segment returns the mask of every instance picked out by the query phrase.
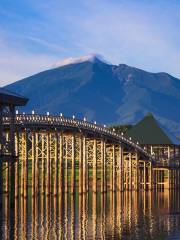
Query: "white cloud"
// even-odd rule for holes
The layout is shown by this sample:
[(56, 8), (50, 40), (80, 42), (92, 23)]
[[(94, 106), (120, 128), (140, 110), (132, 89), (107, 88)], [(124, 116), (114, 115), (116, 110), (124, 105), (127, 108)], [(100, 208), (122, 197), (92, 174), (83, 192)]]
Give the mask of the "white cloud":
[(21, 79), (41, 71), (47, 69), (52, 66), (52, 63), (56, 61), (55, 60), (56, 58), (52, 56), (34, 53), (29, 53), (29, 52), (22, 49), (17, 49), (11, 46), (11, 44), (1, 39), (0, 42), (0, 86), (4, 86), (5, 85)]

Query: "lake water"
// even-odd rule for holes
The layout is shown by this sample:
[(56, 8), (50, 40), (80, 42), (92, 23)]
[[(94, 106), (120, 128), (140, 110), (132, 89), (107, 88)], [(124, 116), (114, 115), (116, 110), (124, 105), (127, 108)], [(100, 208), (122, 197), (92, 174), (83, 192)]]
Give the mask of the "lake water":
[(0, 239), (52, 239), (133, 239), (131, 240), (140, 239), (180, 239), (180, 192), (176, 191), (152, 192), (141, 192), (137, 193), (133, 192), (115, 193), (109, 192), (105, 194), (98, 193), (94, 194), (90, 192), (87, 194), (81, 195), (77, 194), (74, 196), (70, 194), (65, 194), (56, 197), (52, 196), (49, 197), (41, 195), (42, 196), (32, 198), (30, 192), (27, 199), (19, 198), (14, 201), (14, 208), (9, 208), (9, 199), (7, 195), (3, 195), (1, 199), (2, 203), (0, 215)]

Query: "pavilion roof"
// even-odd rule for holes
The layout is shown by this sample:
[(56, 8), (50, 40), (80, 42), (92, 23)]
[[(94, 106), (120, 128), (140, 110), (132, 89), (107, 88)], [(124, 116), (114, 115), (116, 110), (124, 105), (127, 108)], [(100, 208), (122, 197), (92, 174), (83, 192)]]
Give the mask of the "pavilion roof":
[(11, 104), (15, 106), (23, 106), (27, 104), (28, 100), (28, 99), (20, 95), (10, 91), (4, 88), (1, 88), (0, 86), (0, 104)]
[(180, 141), (168, 130), (158, 121), (154, 118), (154, 117), (151, 113), (147, 115), (140, 121), (130, 129), (127, 131), (126, 135), (127, 137), (131, 137), (133, 141), (138, 142), (140, 143), (138, 144), (144, 145), (148, 144), (149, 145), (180, 145)]

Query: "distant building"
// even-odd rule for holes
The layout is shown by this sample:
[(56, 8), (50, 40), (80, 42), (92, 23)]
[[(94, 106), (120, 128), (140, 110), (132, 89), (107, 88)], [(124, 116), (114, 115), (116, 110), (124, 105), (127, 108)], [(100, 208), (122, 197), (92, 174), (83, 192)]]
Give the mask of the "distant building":
[(157, 163), (157, 165), (162, 166), (170, 166), (175, 167), (180, 166), (180, 141), (155, 119), (152, 114), (148, 114), (139, 122), (131, 128), (126, 132), (126, 136), (132, 139), (132, 141), (137, 142), (142, 146), (150, 153), (155, 155)]
[[(17, 106), (25, 106), (28, 101), (28, 99), (17, 94), (7, 90), (4, 88), (0, 88), (0, 165), (2, 161), (12, 161), (13, 157), (15, 157), (14, 146), (14, 126), (15, 108)], [(6, 137), (4, 129), (3, 120), (4, 116), (8, 119), (10, 126), (10, 131), (9, 138)]]

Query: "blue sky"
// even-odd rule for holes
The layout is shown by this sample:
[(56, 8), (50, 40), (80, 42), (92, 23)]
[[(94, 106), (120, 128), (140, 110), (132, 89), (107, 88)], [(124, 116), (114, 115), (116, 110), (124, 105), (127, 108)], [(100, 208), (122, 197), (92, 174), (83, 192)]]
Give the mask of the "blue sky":
[(50, 68), (58, 61), (67, 57), (86, 55), (90, 53), (99, 53), (106, 59), (114, 64), (123, 63), (150, 71), (155, 72), (165, 71), (175, 76), (180, 78), (180, 32), (179, 28), (180, 18), (180, 0), (174, 0), (97, 0), (17, 0), (0, 0), (0, 86), (20, 79), (46, 69)]

